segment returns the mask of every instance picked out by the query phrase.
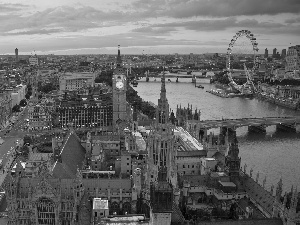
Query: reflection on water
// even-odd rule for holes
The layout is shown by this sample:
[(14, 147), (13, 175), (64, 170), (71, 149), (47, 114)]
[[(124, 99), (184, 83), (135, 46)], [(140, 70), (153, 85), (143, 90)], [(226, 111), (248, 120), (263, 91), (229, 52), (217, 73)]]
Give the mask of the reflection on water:
[[(260, 184), (267, 175), (266, 187), (270, 188), (271, 184), (276, 185), (281, 176), (284, 183), (284, 190), (290, 190), (291, 184), (300, 186), (300, 167), (297, 166), (300, 161), (300, 134), (290, 132), (276, 131), (276, 126), (269, 126), (265, 134), (249, 133), (247, 127), (238, 128), (237, 131), (240, 149), (240, 155), (242, 159), (242, 165), (247, 164), (248, 171), (253, 167), (255, 177), (258, 170), (260, 174), (259, 178)], [(188, 107), (188, 103), (192, 104), (193, 111), (196, 108), (201, 110), (201, 120), (205, 120), (235, 118), (254, 118), (284, 116), (300, 116), (299, 111), (296, 111), (253, 98), (220, 98), (205, 91), (211, 89), (217, 89), (211, 84), (202, 84), (204, 89), (195, 88), (190, 79), (181, 78), (182, 82), (177, 83), (171, 82), (166, 83), (167, 96), (170, 107), (175, 112), (177, 107)], [(153, 102), (156, 105), (159, 97), (161, 85), (159, 81), (150, 83), (140, 81), (138, 87), (134, 88), (144, 100)], [(218, 134), (218, 129), (214, 129), (213, 132)]]

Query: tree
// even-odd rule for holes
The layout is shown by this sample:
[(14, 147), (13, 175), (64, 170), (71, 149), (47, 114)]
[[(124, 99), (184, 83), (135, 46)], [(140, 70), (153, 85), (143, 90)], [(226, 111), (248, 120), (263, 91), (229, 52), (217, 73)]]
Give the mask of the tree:
[(28, 104), (27, 103), (26, 99), (23, 99), (21, 100), (19, 105), (22, 107), (24, 107)]
[(12, 108), (12, 112), (20, 112), (20, 105), (16, 105)]
[(31, 145), (33, 142), (32, 138), (30, 136), (26, 135), (27, 136), (24, 136), (23, 140), (24, 144), (28, 144), (27, 143)]
[(27, 86), (27, 90), (30, 91), (32, 91), (32, 87), (29, 83)]
[(59, 117), (59, 113), (55, 111), (54, 110), (51, 114), (52, 124), (53, 127), (58, 127), (59, 123), (60, 125)]
[(25, 146), (22, 146), (20, 150), (22, 155), (25, 157), (28, 157), (29, 151), (29, 147), (27, 145), (23, 145)]
[(38, 90), (39, 92), (48, 93), (51, 91), (56, 89), (56, 88), (53, 83), (47, 83), (44, 85), (39, 84), (41, 85), (39, 85)]
[(27, 93), (25, 96), (25, 97), (27, 100), (30, 99), (30, 95)]

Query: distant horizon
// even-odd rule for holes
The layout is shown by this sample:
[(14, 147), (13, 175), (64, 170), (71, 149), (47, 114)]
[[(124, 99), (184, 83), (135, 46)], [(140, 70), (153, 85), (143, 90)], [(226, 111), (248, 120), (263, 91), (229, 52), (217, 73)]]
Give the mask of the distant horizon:
[[(188, 53), (175, 53), (157, 54), (122, 54), (122, 52), (121, 51), (121, 56), (129, 56), (134, 55), (147, 56), (152, 56), (159, 55), (157, 56), (166, 55), (171, 55), (175, 56), (175, 54), (182, 55), (191, 55), (189, 54), (198, 55), (203, 55), (207, 54), (211, 55), (216, 54), (222, 55), (226, 55), (228, 53), (215, 52), (197, 53), (192, 53), (194, 52)], [(109, 55), (113, 55), (117, 56), (117, 53), (113, 54), (96, 53), (90, 54), (92, 53), (73, 54), (54, 54), (50, 53), (52, 54), (35, 54), (38, 56), (77, 56), (84, 56)], [(5, 56), (11, 56), (15, 57), (15, 54), (0, 54), (0, 57)], [(18, 56), (33, 56), (33, 54), (18, 54)], [(255, 55), (263, 55), (265, 54), (258, 53)], [(246, 55), (253, 55), (251, 54), (243, 54)], [(273, 54), (269, 54), (270, 56)]]
[(20, 54), (29, 55), (35, 52), (39, 55), (111, 54), (116, 54), (118, 45), (121, 45), (123, 54), (153, 54), (187, 54), (192, 53), (197, 54), (226, 52), (231, 40), (239, 30), (249, 30), (254, 36), (258, 44), (258, 54), (263, 54), (265, 48), (271, 49), (276, 48), (280, 51), (294, 45), (299, 44), (300, 28), (300, 1), (292, 0), (200, 0), (193, 1), (185, 0), (157, 0), (153, 1), (143, 0), (91, 0), (87, 1), (69, 0), (54, 0), (50, 1), (30, 0), (26, 1), (20, 0), (2, 0), (0, 4), (0, 16), (1, 20), (0, 29), (1, 40), (0, 45), (0, 54), (14, 54), (14, 49), (18, 47)]

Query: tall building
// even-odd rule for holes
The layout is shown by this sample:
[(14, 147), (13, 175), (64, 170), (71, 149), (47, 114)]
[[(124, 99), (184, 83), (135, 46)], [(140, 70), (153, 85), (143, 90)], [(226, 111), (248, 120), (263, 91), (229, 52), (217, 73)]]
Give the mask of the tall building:
[(281, 56), (283, 58), (287, 57), (286, 56), (286, 49), (282, 49)]
[(285, 71), (291, 73), (292, 77), (297, 78), (300, 76), (299, 74), (300, 56), (300, 45), (295, 45), (297, 46), (292, 46), (288, 48), (287, 54), (285, 58), (286, 62)]
[(268, 49), (267, 48), (265, 49), (264, 58), (268, 58)]
[(113, 90), (113, 125), (115, 126), (119, 126), (123, 127), (125, 124), (127, 120), (127, 105), (126, 96), (127, 84), (126, 71), (122, 66), (122, 62), (120, 54), (120, 49), (118, 45), (118, 47), (117, 65), (113, 73), (112, 92)]
[(239, 156), (239, 152), (238, 143), (236, 135), (236, 131), (232, 131), (232, 134), (230, 135), (232, 140), (230, 141), (228, 154), (225, 159), (225, 165), (227, 166), (228, 172), (229, 177), (232, 182), (237, 180), (239, 176), (240, 172), (240, 165), (241, 159)]
[(277, 48), (274, 48), (273, 51), (272, 57), (276, 57), (277, 53)]
[(174, 130), (175, 126), (169, 121), (169, 105), (166, 96), (165, 80), (165, 76), (163, 75), (160, 95), (160, 99), (158, 99), (158, 104), (156, 112), (156, 119), (155, 123), (150, 132), (147, 140), (148, 152), (149, 162), (148, 160), (149, 168), (149, 176), (148, 180), (151, 182), (156, 182), (158, 178), (158, 173), (160, 169), (164, 169), (166, 173), (166, 180), (172, 184), (174, 188), (177, 187), (177, 169), (175, 164), (175, 160), (177, 153), (176, 143), (176, 139), (174, 134)]
[(16, 48), (15, 51), (16, 62), (18, 62), (19, 61), (18, 56), (18, 48)]
[(150, 192), (150, 199), (150, 203), (154, 217), (153, 224), (171, 224), (171, 220), (174, 202), (173, 201), (173, 191), (177, 190), (178, 185), (177, 182), (177, 166), (176, 164), (177, 148), (176, 138), (174, 134), (175, 126), (169, 121), (169, 104), (166, 95), (165, 80), (165, 76), (163, 72), (160, 97), (156, 111), (156, 119), (147, 139), (148, 162), (148, 169), (144, 193)]

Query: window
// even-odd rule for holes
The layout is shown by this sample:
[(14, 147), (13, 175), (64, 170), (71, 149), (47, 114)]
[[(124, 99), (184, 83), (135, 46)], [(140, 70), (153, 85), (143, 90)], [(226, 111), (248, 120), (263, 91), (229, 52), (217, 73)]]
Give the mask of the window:
[(183, 165), (183, 168), (185, 168), (185, 165)]
[(95, 217), (97, 217), (97, 212), (95, 212)]

